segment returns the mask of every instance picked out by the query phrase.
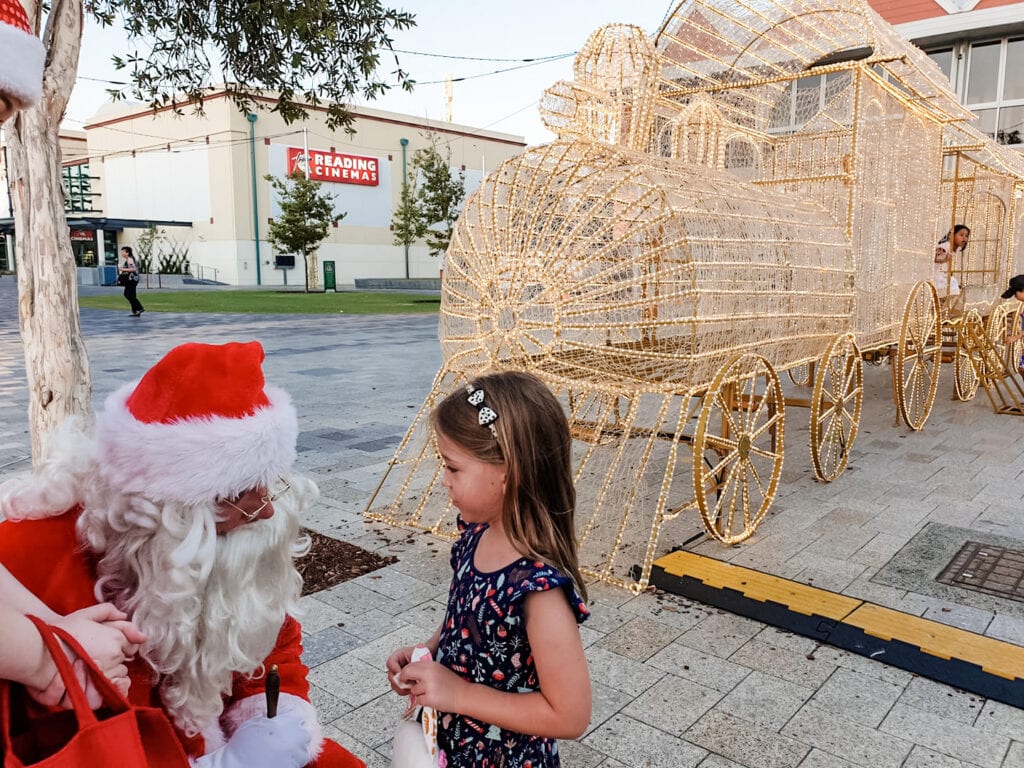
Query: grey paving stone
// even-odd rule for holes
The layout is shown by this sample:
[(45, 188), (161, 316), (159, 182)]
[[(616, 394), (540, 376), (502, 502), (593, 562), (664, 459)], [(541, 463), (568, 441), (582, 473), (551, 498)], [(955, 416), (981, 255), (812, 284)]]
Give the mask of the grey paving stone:
[(350, 653), (326, 662), (311, 670), (309, 674), (309, 681), (353, 707), (359, 707), (391, 690), (386, 671), (383, 665), (375, 669)]
[(1024, 768), (1024, 742), (1018, 741), (1014, 741), (1011, 745), (1003, 762), (1001, 768)]
[(1019, 741), (1024, 741), (1024, 710), (996, 701), (988, 700), (984, 705), (974, 724), (978, 729), (999, 733)]
[(586, 652), (591, 678), (597, 680), (610, 687), (636, 697), (652, 686), (664, 675), (662, 671), (596, 646), (587, 647)]
[(699, 768), (739, 768), (739, 764), (720, 755), (709, 753), (699, 765)]
[(612, 718), (583, 739), (584, 745), (603, 753), (631, 768), (693, 768), (708, 754), (705, 750), (641, 722), (620, 714)]
[(794, 651), (765, 642), (756, 637), (744, 645), (729, 657), (730, 661), (752, 668), (800, 685), (817, 687), (827, 680), (834, 670), (836, 665), (827, 660)]
[(779, 731), (785, 724), (806, 702), (814, 693), (814, 689), (795, 684), (755, 670), (743, 680), (716, 705), (717, 709), (773, 731)]
[(316, 633), (304, 637), (302, 660), (308, 667), (315, 667), (322, 663), (338, 657), (363, 644), (364, 640), (348, 633), (337, 627), (328, 627)]
[[(347, 581), (337, 586), (319, 593), (315, 596), (321, 601), (350, 615), (357, 615), (369, 610), (377, 610), (396, 615), (409, 606), (370, 590), (355, 581)], [(350, 544), (353, 539), (349, 538)]]
[(337, 728), (333, 724), (322, 727), (324, 738), (329, 738), (335, 741), (366, 763), (367, 768), (392, 768), (390, 758), (381, 754), (359, 740)]
[(920, 746), (915, 746), (904, 764), (904, 768), (971, 768), (972, 764), (957, 759)]
[(597, 646), (637, 661), (645, 661), (674, 640), (681, 634), (682, 630), (642, 617), (637, 617), (607, 634), (597, 642)]
[(893, 684), (840, 667), (836, 669), (826, 682), (814, 694), (815, 705), (839, 717), (846, 717), (860, 724), (876, 728), (883, 720), (903, 692), (903, 686)]
[(913, 742), (883, 733), (869, 727), (860, 725), (849, 719), (840, 717), (816, 705), (812, 700), (792, 718), (782, 730), (782, 734), (853, 763), (872, 768), (898, 768), (913, 747)]
[(685, 734), (686, 739), (713, 752), (750, 768), (796, 768), (811, 748), (807, 745), (723, 712), (712, 710), (694, 724)]
[(1011, 742), (1007, 737), (901, 704), (897, 704), (879, 727), (882, 731), (961, 760), (986, 768), (998, 768)]
[(751, 672), (750, 668), (717, 657), (677, 643), (671, 643), (648, 660), (648, 665), (676, 676), (684, 678), (709, 688), (724, 692), (730, 691)]
[(346, 616), (344, 612), (333, 606), (327, 604), (313, 596), (306, 596), (300, 599), (300, 606), (301, 612), (299, 616), (304, 633), (314, 634), (328, 627), (336, 626), (343, 621)]
[(375, 698), (334, 721), (332, 725), (350, 738), (364, 743), (375, 750), (393, 739), (396, 726), (405, 707), (405, 701), (389, 690), (387, 694)]
[(592, 679), (591, 684), (591, 719), (586, 731), (587, 734), (597, 728), (618, 712), (635, 697)]
[(567, 768), (596, 768), (604, 762), (605, 758), (604, 754), (579, 742), (571, 741), (558, 741), (558, 750), (561, 764)]
[(855, 764), (814, 747), (808, 754), (798, 768), (854, 768)]
[(728, 658), (739, 648), (761, 631), (762, 627), (758, 622), (731, 614), (720, 612), (709, 615), (693, 628), (685, 632), (677, 639), (678, 643), (724, 659)]
[(969, 725), (974, 725), (986, 702), (984, 698), (920, 677), (910, 682), (898, 700), (900, 704), (922, 710)]
[(678, 677), (667, 675), (660, 680), (621, 710), (625, 714), (676, 736), (680, 736), (722, 698), (722, 693)]

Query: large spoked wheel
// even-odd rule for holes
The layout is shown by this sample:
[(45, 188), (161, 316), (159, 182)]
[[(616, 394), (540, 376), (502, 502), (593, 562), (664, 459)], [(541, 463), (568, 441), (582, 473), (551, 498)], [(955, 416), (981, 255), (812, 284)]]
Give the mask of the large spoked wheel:
[(835, 338), (826, 351), (816, 373), (811, 405), (810, 428), (811, 455), (816, 477), (823, 481), (831, 481), (837, 478), (845, 468), (858, 428), (863, 398), (863, 364), (853, 334), (847, 333)]
[(922, 429), (930, 413), (937, 390), (941, 347), (939, 304), (934, 288), (928, 281), (915, 284), (905, 308), (893, 375), (900, 377), (894, 382), (899, 413), (906, 424), (916, 431)]
[(693, 443), (693, 473), (695, 496), (707, 534), (726, 544), (738, 543), (751, 535), (766, 513), (775, 495), (782, 467), (784, 413), (782, 388), (778, 376), (768, 361), (759, 355), (748, 353), (734, 356), (718, 372), (711, 386), (704, 396)]
[(979, 350), (969, 343), (962, 325), (956, 336), (956, 352), (954, 360), (954, 398), (960, 401), (969, 401), (976, 396), (980, 380), (979, 374), (982, 370), (983, 356)]
[(1012, 374), (1017, 370), (1024, 352), (1024, 340), (1017, 340), (1006, 344), (1006, 337), (1021, 333), (1021, 318), (1023, 305), (1015, 299), (1011, 301), (999, 304), (994, 307), (987, 320), (986, 333), (1003, 360), (1007, 370)]

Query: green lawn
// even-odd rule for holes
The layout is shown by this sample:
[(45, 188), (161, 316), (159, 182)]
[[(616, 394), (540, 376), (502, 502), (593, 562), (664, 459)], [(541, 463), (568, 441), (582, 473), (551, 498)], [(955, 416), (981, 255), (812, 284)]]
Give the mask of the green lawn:
[[(147, 312), (282, 314), (398, 314), (437, 313), (441, 298), (437, 295), (376, 292), (303, 293), (272, 291), (189, 291), (153, 292), (142, 290), (138, 294)], [(128, 306), (120, 291), (112, 289), (110, 296), (80, 297), (80, 307), (128, 311)]]

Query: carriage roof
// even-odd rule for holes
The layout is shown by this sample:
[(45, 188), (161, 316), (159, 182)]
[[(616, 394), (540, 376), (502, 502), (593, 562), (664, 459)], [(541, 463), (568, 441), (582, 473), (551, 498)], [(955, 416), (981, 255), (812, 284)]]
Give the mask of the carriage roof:
[[(904, 40), (863, 0), (686, 0), (675, 9), (656, 36), (655, 43), (663, 65), (662, 97), (677, 98), (701, 91), (750, 88), (767, 93), (760, 98), (748, 97), (755, 102), (781, 94), (791, 81), (811, 75), (856, 66), (873, 68), (900, 94), (904, 102), (929, 114), (931, 118), (940, 122), (973, 120), (973, 114), (958, 102), (945, 77), (934, 62), (916, 46)], [(752, 114), (757, 111), (755, 103), (747, 102), (746, 111)], [(744, 111), (741, 99), (737, 109)]]

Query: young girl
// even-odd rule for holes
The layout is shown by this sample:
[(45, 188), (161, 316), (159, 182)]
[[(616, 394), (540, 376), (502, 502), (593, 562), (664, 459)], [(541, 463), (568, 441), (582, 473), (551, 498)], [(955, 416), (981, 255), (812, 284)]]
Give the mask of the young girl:
[(400, 648), (389, 657), (387, 666), (393, 690), (438, 711), (438, 747), (448, 768), (549, 768), (559, 766), (556, 738), (578, 738), (589, 723), (591, 704), (589, 675), (577, 624), (587, 619), (586, 591), (578, 569), (574, 523), (575, 495), (571, 467), (571, 439), (564, 411), (545, 385), (528, 373), (506, 372), (485, 376), (444, 399), (430, 415), (444, 469), (443, 483), (459, 513), (460, 536), (451, 549), (453, 573), (445, 619), (426, 644), (436, 660), (411, 661), (413, 647)]

